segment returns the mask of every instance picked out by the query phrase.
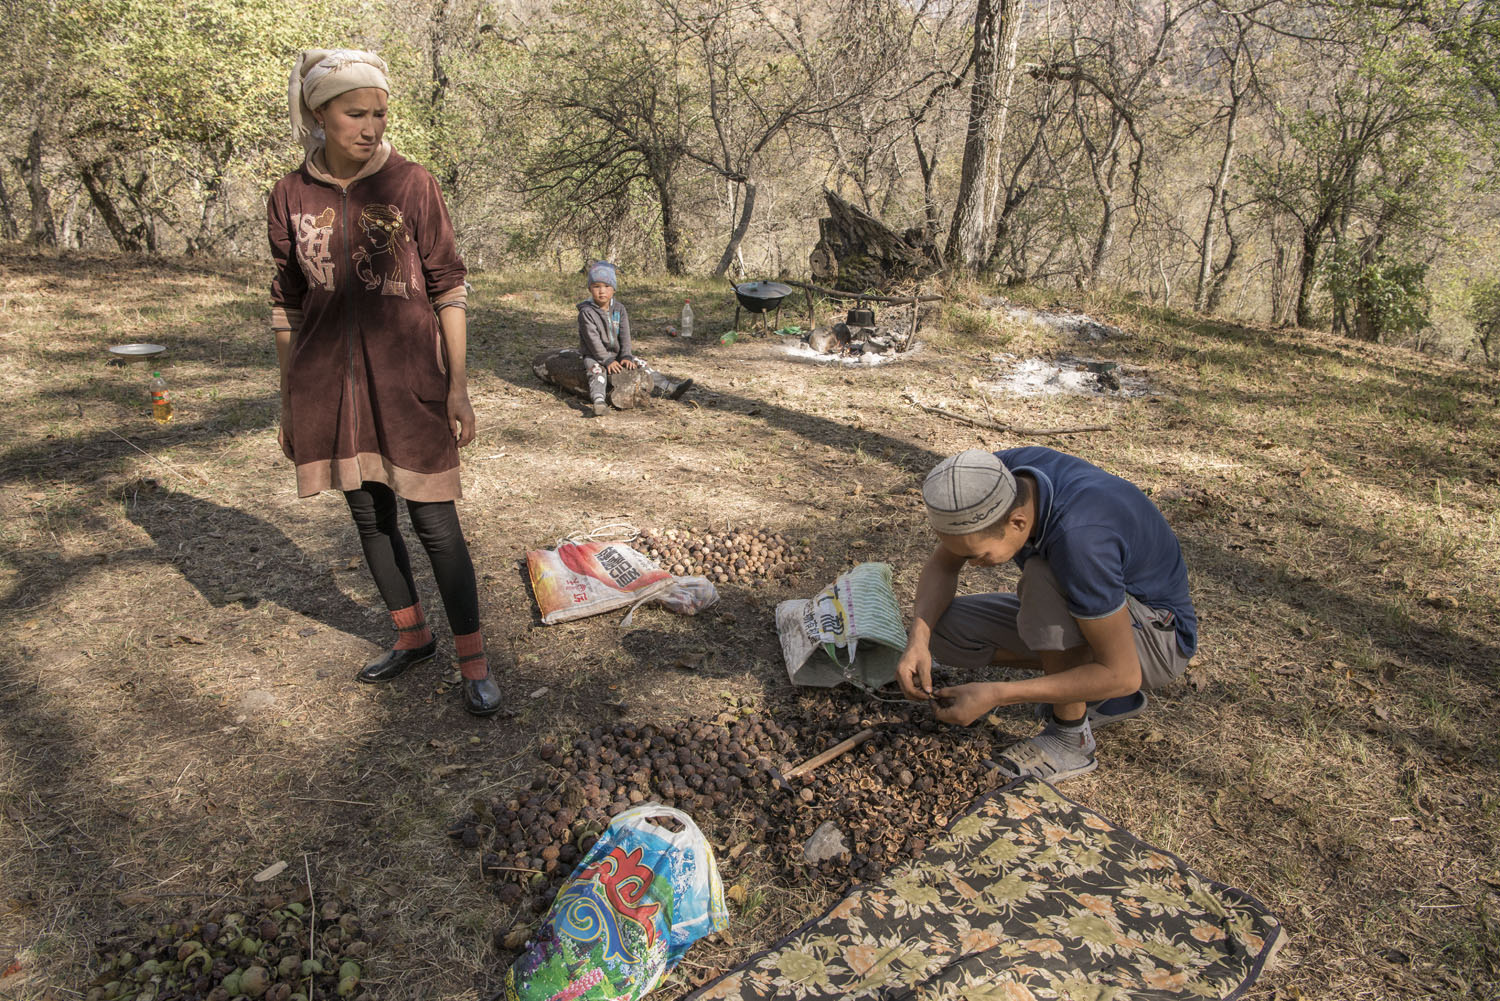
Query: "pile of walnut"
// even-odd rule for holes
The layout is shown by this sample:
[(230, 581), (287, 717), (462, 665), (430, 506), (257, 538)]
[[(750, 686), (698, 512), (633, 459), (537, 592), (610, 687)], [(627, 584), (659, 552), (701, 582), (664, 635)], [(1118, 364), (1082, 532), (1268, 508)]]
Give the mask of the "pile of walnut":
[(356, 915), (336, 902), (323, 902), (314, 913), (305, 888), (287, 898), (275, 895), (262, 899), (256, 908), (219, 905), (207, 913), (167, 922), (147, 932), (118, 932), (100, 950), (99, 972), (82, 995), (86, 1001), (316, 1001), (351, 998), (355, 1001), (372, 1001), (372, 995), (360, 990), (363, 963), (381, 936), (366, 933)]
[(812, 558), (809, 539), (792, 540), (779, 533), (750, 529), (728, 529), (722, 533), (696, 532), (685, 529), (669, 529), (659, 532), (645, 530), (631, 543), (632, 547), (648, 556), (662, 568), (678, 576), (703, 576), (717, 584), (733, 583), (755, 585), (763, 581), (786, 578), (825, 562), (822, 558)]
[[(537, 747), (538, 766), (526, 790), (505, 799), (475, 800), (469, 813), (450, 824), (448, 833), (470, 852), (502, 901), (513, 906), (514, 926), (495, 936), (503, 948), (520, 949), (530, 928), (615, 815), (640, 802), (657, 802), (689, 812), (724, 861), (756, 858), (772, 867), (767, 877), (795, 885), (812, 882), (829, 889), (876, 878), (890, 865), (920, 855), (929, 840), (969, 806), (977, 794), (1000, 784), (1000, 774), (985, 763), (994, 746), (990, 728), (958, 729), (936, 722), (926, 706), (871, 701), (841, 710), (827, 693), (801, 697), (795, 705), (771, 714), (743, 709), (713, 721), (597, 727), (569, 742), (543, 738)], [(803, 861), (802, 847), (819, 825), (830, 819), (842, 829), (848, 853), (813, 866)], [(876, 735), (845, 755), (789, 783), (781, 778), (790, 768), (868, 726)]]

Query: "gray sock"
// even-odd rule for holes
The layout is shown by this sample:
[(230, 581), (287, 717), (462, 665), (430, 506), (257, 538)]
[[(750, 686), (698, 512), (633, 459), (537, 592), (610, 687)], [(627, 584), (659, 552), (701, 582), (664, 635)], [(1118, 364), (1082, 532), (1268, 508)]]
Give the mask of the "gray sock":
[(1074, 761), (1085, 759), (1094, 754), (1096, 747), (1090, 722), (1086, 716), (1073, 725), (1061, 725), (1054, 717), (1039, 735), (1033, 738), (1033, 742), (1047, 751), (1050, 756), (1062, 761)]

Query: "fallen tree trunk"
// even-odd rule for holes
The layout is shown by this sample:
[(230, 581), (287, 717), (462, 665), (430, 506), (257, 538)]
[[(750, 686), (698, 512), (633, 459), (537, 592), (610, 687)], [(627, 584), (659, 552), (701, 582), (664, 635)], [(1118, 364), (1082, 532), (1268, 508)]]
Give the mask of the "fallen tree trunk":
[(909, 230), (904, 234), (898, 234), (877, 219), (826, 189), (824, 195), (830, 214), (819, 220), (820, 239), (810, 255), (811, 277), (816, 281), (846, 288), (885, 288), (901, 280), (930, 274), (938, 270), (936, 251), (925, 240), (920, 230)]

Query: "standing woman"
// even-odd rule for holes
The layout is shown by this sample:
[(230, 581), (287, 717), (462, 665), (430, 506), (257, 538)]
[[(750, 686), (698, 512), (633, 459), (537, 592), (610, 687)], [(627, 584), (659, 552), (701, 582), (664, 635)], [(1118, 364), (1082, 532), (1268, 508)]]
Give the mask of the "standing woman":
[(299, 497), (334, 488), (343, 492), (359, 532), (364, 556), (397, 630), (394, 648), (359, 671), (359, 682), (387, 682), (435, 652), (398, 524), (396, 497), (404, 497), (413, 527), (430, 559), (458, 653), (465, 709), (476, 715), (491, 715), (501, 707), (500, 693), (488, 670), (480, 628), (475, 574), (453, 502), (461, 496), (458, 451), (475, 437), (475, 415), (467, 395), (465, 273), (439, 187), (430, 172), (395, 153), (384, 138), (389, 90), (385, 62), (371, 52), (343, 50), (305, 50), (293, 65), (289, 86), (292, 133), (308, 150), (304, 165), (277, 182), (268, 201), (269, 236), (276, 272), (272, 285), (272, 322), (280, 366), (281, 446), (295, 465)]

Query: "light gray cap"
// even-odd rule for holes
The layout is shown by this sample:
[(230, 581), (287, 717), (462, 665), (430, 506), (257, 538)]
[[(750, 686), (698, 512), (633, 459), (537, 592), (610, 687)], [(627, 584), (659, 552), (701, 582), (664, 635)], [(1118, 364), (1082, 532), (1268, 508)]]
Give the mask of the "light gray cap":
[(927, 475), (923, 485), (923, 495), (930, 524), (939, 534), (960, 536), (971, 534), (989, 527), (999, 521), (1015, 500), (1017, 489), (1013, 474), (992, 452), (972, 448), (943, 460)]

